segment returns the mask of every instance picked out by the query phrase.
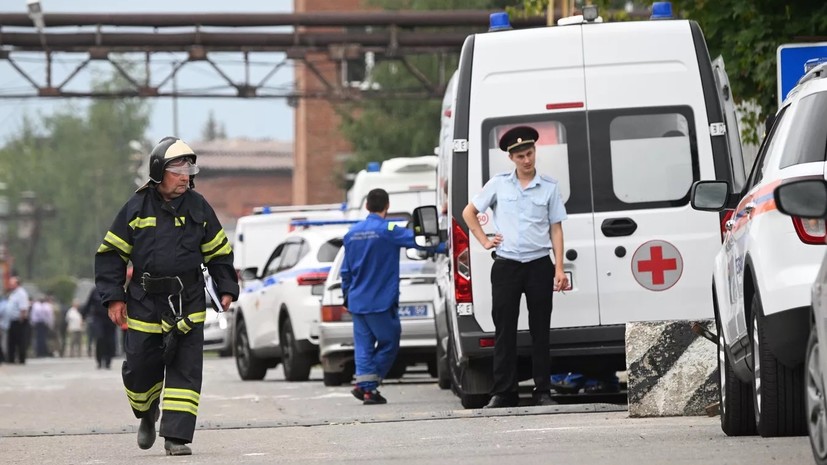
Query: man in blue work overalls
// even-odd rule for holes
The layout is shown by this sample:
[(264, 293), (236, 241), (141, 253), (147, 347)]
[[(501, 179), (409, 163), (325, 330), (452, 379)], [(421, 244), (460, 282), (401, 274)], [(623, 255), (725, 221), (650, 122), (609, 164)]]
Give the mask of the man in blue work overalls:
[[(354, 225), (344, 237), (345, 254), (341, 272), (345, 305), (352, 316), (354, 336), (354, 354), (356, 370), (356, 385), (351, 393), (366, 405), (388, 403), (376, 388), (394, 363), (399, 347), (401, 328), (398, 313), (400, 248), (421, 248), (415, 244), (413, 231), (385, 219), (389, 208), (389, 195), (384, 189), (375, 189), (368, 192), (366, 206), (370, 213), (366, 219)], [(445, 251), (442, 243), (435, 251)]]

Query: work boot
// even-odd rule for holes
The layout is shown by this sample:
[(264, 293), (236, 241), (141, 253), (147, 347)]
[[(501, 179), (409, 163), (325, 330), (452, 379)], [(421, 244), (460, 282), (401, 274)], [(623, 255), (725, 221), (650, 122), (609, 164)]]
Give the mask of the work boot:
[(387, 400), (380, 394), (378, 390), (374, 389), (370, 391), (363, 391), (364, 396), (363, 405), (387, 404)]
[(533, 393), (534, 403), (535, 406), (542, 406), (557, 405), (558, 403), (551, 397), (550, 392), (546, 391), (536, 391)]
[(519, 403), (519, 399), (517, 395), (513, 395), (495, 394), (491, 398), (488, 404), (483, 408), (499, 408), (516, 407)]
[(192, 451), (190, 447), (182, 440), (177, 439), (173, 438), (167, 438), (165, 441), (164, 447), (167, 455), (175, 456), (192, 455)]
[(361, 387), (357, 385), (351, 390), (351, 394), (357, 399), (361, 401), (365, 400), (364, 399), (365, 392)]
[(156, 404), (148, 413), (146, 416), (142, 417), (138, 432), (137, 440), (139, 448), (146, 450), (152, 447), (156, 439), (156, 434), (155, 423), (158, 419), (160, 415), (160, 412)]

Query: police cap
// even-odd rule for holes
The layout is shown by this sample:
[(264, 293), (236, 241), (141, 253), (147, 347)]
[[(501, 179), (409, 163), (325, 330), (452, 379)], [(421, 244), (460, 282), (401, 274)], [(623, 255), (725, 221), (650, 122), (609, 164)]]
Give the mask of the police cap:
[(529, 126), (518, 126), (509, 130), (500, 138), (499, 145), (500, 149), (509, 153), (515, 151), (525, 149), (533, 145), (537, 142), (539, 135), (537, 130)]

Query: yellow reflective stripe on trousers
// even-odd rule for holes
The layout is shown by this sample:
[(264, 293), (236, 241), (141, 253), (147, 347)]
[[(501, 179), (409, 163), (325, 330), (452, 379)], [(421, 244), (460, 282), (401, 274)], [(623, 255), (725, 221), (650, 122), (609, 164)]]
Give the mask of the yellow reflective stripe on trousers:
[(230, 243), (229, 242), (226, 244), (220, 249), (214, 253), (208, 256), (204, 256), (205, 263), (207, 263), (213, 259), (214, 258), (218, 256), (228, 255), (232, 250)]
[(128, 328), (140, 332), (154, 334), (162, 334), (162, 328), (161, 324), (157, 323), (152, 323), (130, 318), (127, 318), (127, 324)]
[(201, 250), (203, 254), (209, 252), (219, 245), (223, 240), (227, 238), (225, 231), (221, 229), (212, 240), (205, 244), (201, 244)]
[(182, 319), (178, 321), (176, 325), (179, 331), (184, 334), (187, 334), (192, 328), (187, 324), (186, 319)]
[(105, 236), (105, 240), (125, 254), (127, 256), (131, 254), (132, 246), (122, 239), (110, 231), (108, 231)]
[(162, 410), (167, 411), (178, 411), (191, 414), (197, 416), (198, 407), (188, 402), (173, 401), (164, 399), (162, 402)]
[(200, 400), (200, 395), (197, 391), (186, 389), (177, 388), (173, 388), (167, 387), (164, 391), (164, 400), (185, 400), (190, 401), (197, 405), (199, 404)]
[(164, 320), (162, 320), (161, 323), (161, 327), (163, 332), (165, 333), (170, 331), (173, 327), (174, 326), (168, 323)]
[(137, 393), (125, 388), (130, 405), (136, 410), (141, 411), (147, 411), (155, 400), (159, 398), (162, 390), (163, 382), (159, 382), (147, 391), (142, 393)]
[(202, 323), (205, 321), (206, 317), (206, 311), (203, 311), (194, 313), (188, 315), (189, 319), (195, 324)]
[(137, 217), (129, 222), (129, 226), (133, 229), (137, 229), (149, 227), (156, 227), (156, 217), (147, 217), (145, 218)]

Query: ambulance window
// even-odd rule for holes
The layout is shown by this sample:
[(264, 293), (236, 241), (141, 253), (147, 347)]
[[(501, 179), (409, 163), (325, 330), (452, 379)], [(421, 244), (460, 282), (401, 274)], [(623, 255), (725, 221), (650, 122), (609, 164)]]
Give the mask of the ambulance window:
[(821, 92), (803, 98), (799, 101), (791, 123), (790, 133), (784, 144), (780, 167), (783, 168), (801, 163), (824, 162), (827, 157), (827, 112), (827, 92)]
[(678, 200), (685, 197), (693, 181), (692, 149), (689, 136), (689, 127), (685, 116), (678, 113), (663, 113), (661, 114), (643, 114), (618, 116), (612, 119), (609, 129), (613, 188), (616, 198), (625, 203), (637, 203)]
[(488, 132), (488, 155), (490, 176), (505, 172), (510, 172), (515, 169), (514, 164), (510, 159), (499, 147), (499, 139), (507, 131), (517, 126), (528, 125), (536, 129), (540, 135), (536, 144), (536, 158), (535, 167), (538, 173), (549, 176), (557, 180), (564, 204), (569, 198), (571, 193), (569, 171), (569, 153), (566, 126), (559, 121), (528, 121), (517, 124), (496, 125)]
[(317, 260), (321, 263), (328, 263), (333, 262), (340, 248), (342, 247), (343, 243), (342, 239), (336, 238), (337, 239), (332, 239), (322, 244), (317, 254)]

